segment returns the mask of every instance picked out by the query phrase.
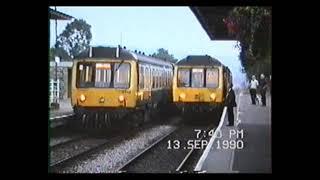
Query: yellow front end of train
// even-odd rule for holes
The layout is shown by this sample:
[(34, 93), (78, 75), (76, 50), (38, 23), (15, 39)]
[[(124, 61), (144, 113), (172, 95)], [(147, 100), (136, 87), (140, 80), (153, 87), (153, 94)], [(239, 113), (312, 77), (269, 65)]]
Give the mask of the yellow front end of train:
[[(193, 71), (198, 70), (199, 73), (203, 73), (203, 67), (199, 67), (195, 68), (188, 66), (190, 67), (180, 67), (176, 66), (175, 71), (175, 75), (173, 81), (173, 99), (174, 103), (202, 103), (215, 104), (219, 104), (223, 103), (224, 99), (223, 86), (223, 78), (222, 69), (221, 67), (209, 68), (217, 72), (214, 72), (217, 77), (214, 77), (207, 80), (208, 83), (211, 80), (215, 81), (214, 85), (210, 87), (203, 87), (203, 84), (200, 83), (197, 87), (194, 82), (191, 86), (187, 83), (184, 84), (180, 81), (183, 81), (182, 73), (180, 73), (180, 80), (178, 76), (179, 72), (177, 71), (186, 70), (190, 71), (189, 70)], [(189, 81), (189, 79), (186, 80)]]
[[(137, 77), (136, 73), (136, 63), (133, 61), (125, 61), (121, 63), (121, 61), (109, 60), (99, 60), (92, 59), (84, 61), (74, 61), (73, 73), (73, 77), (72, 84), (72, 103), (73, 107), (96, 108), (94, 107), (104, 108), (133, 108), (136, 106), (137, 94), (137, 85), (136, 81)], [(112, 66), (114, 66), (113, 69), (113, 82), (111, 82)], [(120, 68), (115, 72), (115, 69), (119, 67), (120, 64)], [(92, 72), (96, 72), (93, 76)], [(95, 79), (94, 83), (91, 79)]]
[(231, 74), (228, 68), (222, 64), (217, 60), (209, 56), (205, 55), (206, 56), (188, 56), (180, 61), (176, 63), (174, 71), (173, 86), (173, 101), (176, 106), (183, 114), (186, 112), (212, 112), (224, 106), (227, 90), (231, 82)]

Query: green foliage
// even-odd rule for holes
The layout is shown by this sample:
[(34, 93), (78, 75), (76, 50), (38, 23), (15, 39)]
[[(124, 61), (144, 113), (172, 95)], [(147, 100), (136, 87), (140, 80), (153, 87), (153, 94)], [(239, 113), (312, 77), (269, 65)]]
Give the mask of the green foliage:
[(66, 59), (70, 59), (77, 55), (81, 52), (89, 48), (90, 42), (92, 38), (91, 30), (91, 26), (81, 19), (75, 19), (75, 20), (67, 25), (65, 29), (58, 37), (55, 47), (59, 53), (65, 56), (65, 52), (70, 57)]
[(56, 49), (57, 48), (50, 48), (49, 57), (50, 61), (54, 61), (55, 60), (55, 56), (59, 56), (61, 59), (61, 61), (71, 61), (72, 59), (64, 49), (60, 48)]
[(243, 71), (247, 73), (247, 75), (264, 73), (266, 74), (271, 73), (271, 42), (272, 36), (271, 32), (272, 28), (272, 20), (271, 7), (236, 7), (230, 12), (229, 16), (223, 19), (230, 35), (240, 42), (237, 47), (241, 49), (240, 56), (241, 63), (243, 67)]
[(172, 62), (173, 63), (175, 63), (177, 61), (172, 54), (169, 54), (168, 50), (163, 49), (165, 48), (161, 48), (157, 50), (157, 53), (153, 53), (152, 57), (158, 58), (161, 59)]

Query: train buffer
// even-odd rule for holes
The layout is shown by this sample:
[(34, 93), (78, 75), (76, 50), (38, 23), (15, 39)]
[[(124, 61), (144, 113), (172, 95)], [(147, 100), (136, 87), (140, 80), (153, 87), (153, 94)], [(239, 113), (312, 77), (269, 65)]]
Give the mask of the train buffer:
[(220, 131), (211, 137), (211, 143), (209, 143), (197, 164), (195, 171), (202, 173), (202, 172), (209, 173), (272, 173), (271, 164), (271, 98), (269, 94), (267, 94), (267, 106), (253, 105), (251, 103), (250, 95), (242, 92), (237, 96), (238, 106), (235, 111), (236, 126), (231, 127), (227, 126), (228, 121), (227, 113), (224, 113), (223, 122), (221, 120)]

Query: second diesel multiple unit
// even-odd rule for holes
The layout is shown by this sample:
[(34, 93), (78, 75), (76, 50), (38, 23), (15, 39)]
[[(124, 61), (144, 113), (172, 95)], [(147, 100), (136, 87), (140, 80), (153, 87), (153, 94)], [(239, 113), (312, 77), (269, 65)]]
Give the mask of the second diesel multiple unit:
[(232, 76), (230, 70), (219, 61), (207, 55), (202, 56), (188, 56), (176, 63), (174, 71), (173, 84), (173, 101), (181, 112), (183, 114), (187, 112), (210, 112), (214, 111), (224, 106), (227, 91), (229, 87), (232, 82)]

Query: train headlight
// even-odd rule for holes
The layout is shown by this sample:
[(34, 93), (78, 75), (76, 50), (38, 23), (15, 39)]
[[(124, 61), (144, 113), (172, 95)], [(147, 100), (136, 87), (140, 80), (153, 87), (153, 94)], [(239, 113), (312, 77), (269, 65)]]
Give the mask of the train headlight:
[(83, 102), (87, 99), (86, 98), (84, 94), (81, 94), (80, 97), (80, 101)]
[(105, 98), (103, 97), (101, 97), (99, 101), (100, 103), (104, 103), (105, 102)]
[(211, 99), (214, 100), (215, 100), (216, 96), (215, 92), (214, 94), (213, 92), (210, 96)]
[(182, 93), (178, 96), (182, 99), (185, 99), (186, 95), (185, 93)]
[(124, 100), (124, 96), (122, 95), (120, 95), (118, 99), (119, 99), (120, 102), (123, 102)]

